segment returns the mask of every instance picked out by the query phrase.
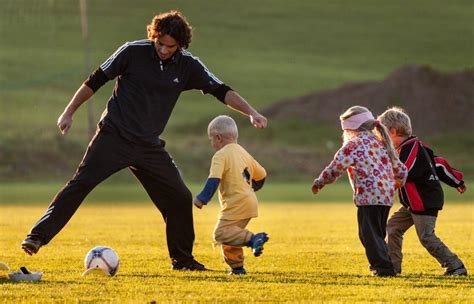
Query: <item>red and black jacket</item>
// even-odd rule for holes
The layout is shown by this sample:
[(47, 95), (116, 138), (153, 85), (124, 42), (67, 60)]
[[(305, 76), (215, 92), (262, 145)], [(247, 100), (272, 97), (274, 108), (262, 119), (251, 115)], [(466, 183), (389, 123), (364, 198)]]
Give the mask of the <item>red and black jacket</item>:
[(401, 204), (414, 213), (419, 214), (436, 216), (438, 211), (442, 209), (444, 201), (444, 194), (440, 182), (441, 181), (452, 187), (458, 187), (464, 184), (463, 178), (463, 174), (451, 167), (445, 159), (434, 155), (433, 151), (424, 144), (415, 136), (411, 136), (404, 141), (398, 146), (397, 150), (400, 159), (406, 166), (408, 170), (408, 176), (405, 185), (399, 189), (399, 196)]

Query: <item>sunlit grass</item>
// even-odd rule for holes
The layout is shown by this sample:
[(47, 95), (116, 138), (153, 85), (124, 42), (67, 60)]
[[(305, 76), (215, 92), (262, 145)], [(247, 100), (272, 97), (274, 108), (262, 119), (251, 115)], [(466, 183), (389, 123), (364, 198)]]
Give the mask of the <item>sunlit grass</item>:
[[(262, 256), (254, 259), (247, 249), (246, 265), (249, 275), (242, 277), (231, 277), (226, 274), (226, 266), (221, 261), (219, 250), (212, 247), (211, 236), (218, 208), (215, 202), (201, 210), (195, 210), (196, 242), (194, 252), (196, 258), (213, 271), (202, 273), (176, 272), (171, 270), (165, 242), (164, 224), (159, 213), (151, 203), (131, 202), (127, 205), (104, 204), (92, 202), (84, 203), (63, 231), (35, 256), (29, 257), (20, 250), (19, 245), (30, 227), (44, 212), (46, 205), (0, 205), (0, 247), (0, 260), (17, 269), (23, 264), (33, 271), (44, 271), (43, 281), (36, 283), (0, 283), (1, 302), (9, 303), (26, 302), (151, 302), (252, 302), (341, 301), (345, 302), (392, 301), (473, 302), (472, 277), (448, 278), (441, 276), (443, 270), (419, 243), (412, 228), (407, 234), (404, 245), (404, 273), (400, 277), (389, 279), (371, 277), (367, 268), (367, 260), (357, 236), (356, 210), (351, 203), (332, 203), (316, 200), (312, 203), (284, 202), (277, 203), (265, 202), (260, 205), (260, 217), (251, 221), (249, 228), (255, 232), (267, 231), (271, 238)], [(474, 268), (473, 203), (449, 203), (439, 216), (437, 234), (464, 261), (468, 268)], [(121, 259), (121, 268), (115, 278), (81, 277), (84, 255), (95, 245), (109, 245), (117, 251)]]
[[(287, 202), (291, 201), (298, 202), (318, 201), (331, 202), (339, 202), (343, 201), (350, 203), (352, 200), (352, 192), (346, 177), (327, 187), (316, 196), (312, 194), (311, 189), (312, 178), (305, 182), (276, 182), (272, 180), (270, 176), (262, 189), (258, 191), (258, 196), (261, 201), (266, 202), (270, 201), (276, 203)], [(89, 195), (85, 201), (91, 204), (101, 203), (104, 204), (129, 204), (137, 201), (146, 202), (150, 201), (148, 195), (138, 181), (127, 172), (123, 172), (118, 176), (116, 176), (98, 185)], [(62, 183), (57, 182), (15, 183), (0, 183), (0, 205), (33, 204), (47, 205), (54, 196), (64, 185), (66, 181)], [(466, 182), (468, 190), (462, 196), (453, 188), (445, 186), (444, 189), (446, 200), (450, 202), (459, 202), (468, 204), (474, 201), (474, 182)], [(192, 193), (197, 194), (202, 189), (206, 176), (202, 176), (202, 183), (187, 183)]]

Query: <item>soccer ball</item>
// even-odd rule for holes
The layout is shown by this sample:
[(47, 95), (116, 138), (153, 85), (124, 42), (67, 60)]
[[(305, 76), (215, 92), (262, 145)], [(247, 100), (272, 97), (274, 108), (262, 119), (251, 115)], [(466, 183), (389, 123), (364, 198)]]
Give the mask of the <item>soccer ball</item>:
[(115, 251), (112, 248), (104, 246), (96, 246), (89, 251), (86, 255), (84, 261), (85, 268), (86, 270), (83, 274), (83, 276), (95, 271), (99, 271), (104, 274), (109, 276), (113, 276), (117, 273), (119, 266), (119, 258)]

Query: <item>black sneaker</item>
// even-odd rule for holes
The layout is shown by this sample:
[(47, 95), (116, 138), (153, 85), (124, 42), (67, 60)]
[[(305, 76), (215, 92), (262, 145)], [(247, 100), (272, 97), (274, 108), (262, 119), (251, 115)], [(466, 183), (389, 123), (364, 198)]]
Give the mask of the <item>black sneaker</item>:
[(32, 255), (37, 253), (42, 245), (43, 245), (41, 241), (32, 239), (31, 238), (27, 238), (22, 242), (21, 246), (22, 248), (27, 254)]
[(455, 269), (451, 270), (445, 270), (447, 271), (443, 274), (446, 276), (467, 276), (468, 273), (467, 270), (464, 265), (461, 265), (461, 266)]
[(175, 270), (179, 270), (198, 271), (205, 271), (207, 270), (204, 265), (200, 263), (193, 259), (189, 260), (181, 261), (172, 260), (172, 269)]
[(398, 273), (395, 270), (391, 269), (381, 269), (377, 270), (376, 268), (371, 265), (369, 265), (369, 269), (374, 277), (393, 277), (397, 276)]
[(246, 275), (247, 273), (244, 267), (239, 267), (235, 268), (232, 268), (230, 272), (227, 274), (232, 275)]

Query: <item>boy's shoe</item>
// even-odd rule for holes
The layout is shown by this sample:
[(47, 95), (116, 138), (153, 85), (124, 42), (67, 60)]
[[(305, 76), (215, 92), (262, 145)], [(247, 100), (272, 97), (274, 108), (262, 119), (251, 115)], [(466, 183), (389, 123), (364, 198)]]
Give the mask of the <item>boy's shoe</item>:
[(393, 277), (398, 275), (397, 271), (393, 269), (381, 269), (377, 270), (376, 268), (369, 264), (369, 266), (368, 267), (373, 276), (378, 277)]
[(261, 255), (263, 250), (263, 246), (269, 239), (268, 235), (264, 232), (262, 232), (253, 235), (250, 240), (247, 244), (247, 246), (252, 247), (252, 251), (255, 257), (257, 257)]
[(175, 260), (172, 261), (172, 269), (175, 270), (179, 270), (198, 271), (205, 271), (207, 270), (204, 265), (200, 263), (193, 259), (189, 260), (183, 261), (178, 262)]
[(41, 241), (32, 239), (31, 238), (27, 238), (22, 242), (21, 246), (22, 248), (27, 254), (32, 255), (37, 253), (42, 245), (43, 245)]
[(232, 268), (230, 272), (227, 274), (232, 275), (246, 275), (247, 273), (244, 267), (240, 267), (236, 268)]
[(451, 270), (447, 270), (444, 274), (446, 276), (467, 276), (468, 273), (467, 270), (464, 265), (461, 265), (461, 266), (455, 269)]

